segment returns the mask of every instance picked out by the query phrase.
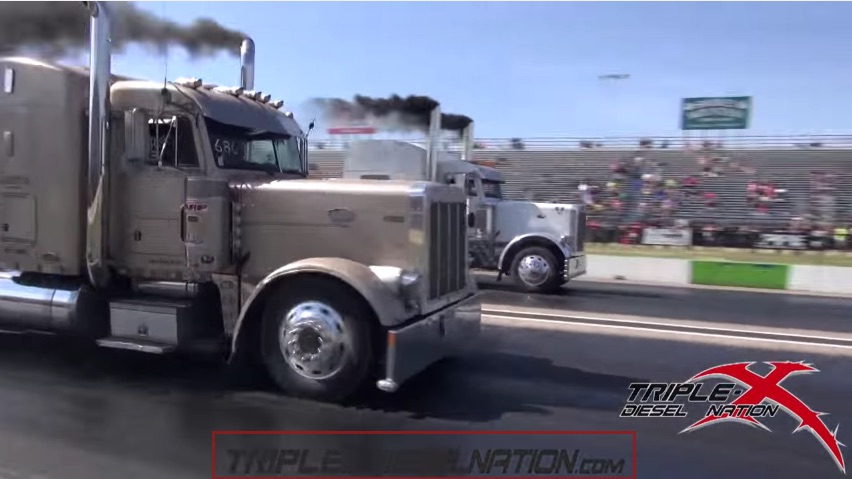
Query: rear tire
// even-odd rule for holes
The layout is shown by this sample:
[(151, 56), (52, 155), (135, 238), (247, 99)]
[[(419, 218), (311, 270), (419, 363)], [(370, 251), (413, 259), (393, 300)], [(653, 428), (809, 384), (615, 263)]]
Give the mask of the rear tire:
[(370, 378), (374, 362), (372, 334), (375, 314), (361, 297), (331, 278), (309, 277), (279, 286), (272, 294), (263, 312), (261, 341), (263, 361), (271, 377), (283, 391), (292, 396), (331, 402), (341, 402), (360, 390)]
[(531, 246), (523, 249), (516, 254), (513, 259), (510, 272), (516, 286), (523, 291), (531, 293), (548, 294), (558, 291), (564, 283), (562, 279), (562, 266), (554, 254), (546, 248), (538, 246)]

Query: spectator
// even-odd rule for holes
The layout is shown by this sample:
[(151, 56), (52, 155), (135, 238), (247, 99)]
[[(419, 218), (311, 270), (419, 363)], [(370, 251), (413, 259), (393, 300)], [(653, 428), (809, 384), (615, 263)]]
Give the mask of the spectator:
[(594, 199), (593, 188), (588, 183), (584, 182), (579, 185), (578, 189), (579, 189), (582, 202), (586, 205), (591, 205), (594, 203)]
[(711, 176), (712, 172), (712, 167), (710, 163), (706, 157), (701, 157), (697, 160), (701, 169), (702, 175), (703, 176), (707, 177)]
[(850, 228), (842, 227), (842, 226), (834, 229), (834, 244), (837, 249), (847, 249), (848, 245), (849, 239)]
[(749, 207), (754, 208), (757, 204), (759, 185), (758, 181), (750, 181), (747, 186), (747, 203)]
[(610, 204), (611, 208), (615, 211), (621, 211), (623, 205), (621, 201), (617, 198), (615, 198), (611, 200)]
[(710, 209), (715, 209), (717, 205), (717, 194), (710, 192), (706, 192), (703, 196), (705, 206)]
[(663, 199), (661, 206), (662, 213), (665, 218), (670, 218), (674, 207), (674, 202), (669, 196)]

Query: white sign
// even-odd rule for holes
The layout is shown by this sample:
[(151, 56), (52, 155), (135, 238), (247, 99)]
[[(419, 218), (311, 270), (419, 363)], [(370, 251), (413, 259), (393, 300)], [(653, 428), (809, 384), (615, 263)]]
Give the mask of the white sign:
[(760, 240), (755, 246), (758, 248), (785, 249), (807, 249), (808, 246), (805, 235), (795, 234), (761, 234)]
[(642, 238), (642, 244), (649, 245), (682, 246), (689, 246), (692, 242), (692, 231), (688, 229), (652, 228), (644, 228)]

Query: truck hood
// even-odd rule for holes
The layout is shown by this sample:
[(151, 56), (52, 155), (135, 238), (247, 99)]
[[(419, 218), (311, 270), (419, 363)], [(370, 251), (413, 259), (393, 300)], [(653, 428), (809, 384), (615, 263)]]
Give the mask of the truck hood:
[(282, 266), (301, 259), (316, 257), (334, 257), (350, 259), (366, 265), (408, 267), (413, 258), (409, 236), (409, 196), (423, 183), (406, 181), (365, 181), (300, 179), (263, 182), (232, 183), (231, 188), (242, 204), (240, 227), (243, 250), (252, 254), (243, 270), (250, 276), (263, 277)]
[(495, 226), (495, 232), (499, 232), (497, 240), (501, 242), (508, 242), (520, 235), (531, 233), (536, 233), (548, 235), (556, 239), (564, 235), (570, 234), (572, 222), (571, 205), (552, 203), (537, 203), (525, 201), (514, 201), (508, 200), (494, 203), (496, 221)]

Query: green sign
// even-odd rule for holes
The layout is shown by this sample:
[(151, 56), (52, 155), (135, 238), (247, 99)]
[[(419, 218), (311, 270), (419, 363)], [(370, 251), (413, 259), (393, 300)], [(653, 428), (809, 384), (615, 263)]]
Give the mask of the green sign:
[(748, 129), (752, 106), (752, 97), (701, 97), (699, 98), (686, 98), (682, 100), (681, 115), (681, 130), (717, 130)]

